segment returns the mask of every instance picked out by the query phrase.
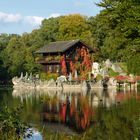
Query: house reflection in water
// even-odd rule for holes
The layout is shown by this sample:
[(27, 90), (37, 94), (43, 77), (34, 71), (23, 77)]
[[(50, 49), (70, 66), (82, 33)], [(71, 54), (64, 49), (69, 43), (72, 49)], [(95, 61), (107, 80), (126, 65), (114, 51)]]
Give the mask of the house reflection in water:
[(88, 96), (84, 96), (80, 93), (77, 93), (77, 97), (75, 94), (73, 94), (69, 96), (66, 95), (66, 96), (65, 100), (59, 100), (55, 95), (51, 100), (50, 98), (49, 102), (44, 102), (43, 111), (43, 120), (46, 121), (53, 121), (64, 123), (71, 127), (73, 127), (77, 129), (78, 130), (85, 130), (90, 124), (92, 116), (93, 118), (94, 112), (93, 107), (92, 107)]
[[(56, 122), (65, 124), (70, 127), (76, 129), (77, 131), (81, 131), (84, 130), (89, 127), (93, 120), (96, 110), (98, 106), (109, 107), (113, 104), (116, 104), (116, 90), (111, 90), (95, 89), (91, 91), (85, 92), (80, 91), (74, 92), (65, 92), (53, 90), (51, 91), (41, 91), (33, 90), (29, 91), (21, 89), (19, 90), (14, 90), (13, 92), (13, 96), (19, 98), (23, 104), (24, 102), (24, 106), (28, 106), (33, 104), (40, 105), (40, 100), (41, 102), (41, 111), (40, 109), (41, 115), (41, 120), (43, 120), (43, 122)], [(34, 109), (38, 109), (37, 107), (35, 108), (34, 106)], [(28, 108), (30, 107), (25, 107)]]

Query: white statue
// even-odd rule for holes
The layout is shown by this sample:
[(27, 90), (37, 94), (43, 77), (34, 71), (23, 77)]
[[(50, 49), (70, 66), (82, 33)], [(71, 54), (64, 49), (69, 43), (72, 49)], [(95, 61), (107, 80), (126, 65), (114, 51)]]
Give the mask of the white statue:
[(97, 62), (93, 62), (92, 67), (92, 74), (94, 75), (95, 79), (96, 77), (99, 73), (99, 63)]
[(71, 83), (72, 79), (72, 74), (70, 73), (68, 77), (68, 81), (70, 81)]
[(62, 75), (58, 77), (57, 78), (56, 82), (62, 83), (67, 81), (66, 76)]
[(77, 79), (78, 77), (77, 70), (75, 70), (75, 73), (74, 78)]
[(23, 79), (23, 72), (21, 72), (20, 79)]
[(111, 68), (112, 64), (110, 60), (108, 58), (105, 62), (105, 65), (107, 68)]

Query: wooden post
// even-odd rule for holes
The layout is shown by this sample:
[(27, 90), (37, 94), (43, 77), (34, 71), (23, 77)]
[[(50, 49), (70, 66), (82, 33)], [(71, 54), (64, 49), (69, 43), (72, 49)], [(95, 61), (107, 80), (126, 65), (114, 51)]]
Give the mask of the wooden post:
[(130, 92), (131, 90), (131, 82), (129, 82), (130, 86)]
[(121, 82), (118, 82), (119, 86), (119, 92), (120, 90), (121, 84), (119, 83)]
[(124, 89), (124, 93), (126, 89), (126, 83), (124, 82), (123, 87)]
[(137, 94), (137, 88), (138, 84), (136, 80), (135, 85), (135, 91)]

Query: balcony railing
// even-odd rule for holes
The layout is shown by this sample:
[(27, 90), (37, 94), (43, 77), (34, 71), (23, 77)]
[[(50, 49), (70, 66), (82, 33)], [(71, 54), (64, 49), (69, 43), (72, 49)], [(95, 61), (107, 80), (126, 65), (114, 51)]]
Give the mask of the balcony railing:
[(40, 57), (36, 58), (36, 62), (39, 63), (60, 63), (60, 58), (56, 57), (45, 57), (39, 58)]

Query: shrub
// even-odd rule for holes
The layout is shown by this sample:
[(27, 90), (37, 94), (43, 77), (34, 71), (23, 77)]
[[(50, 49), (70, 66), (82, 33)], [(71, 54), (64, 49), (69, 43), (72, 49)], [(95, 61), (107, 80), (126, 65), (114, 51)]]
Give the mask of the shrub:
[[(18, 140), (24, 137), (25, 135), (25, 134), (29, 128), (29, 126), (25, 123), (21, 121), (20, 116), (22, 108), (21, 107), (15, 108), (10, 108), (6, 106), (2, 108), (1, 107), (0, 114), (0, 138), (6, 140)], [(31, 134), (27, 135), (30, 136), (31, 136)]]
[(119, 73), (114, 71), (110, 68), (109, 71), (109, 76), (112, 77), (119, 75)]
[(136, 75), (140, 75), (140, 63), (139, 65), (140, 61), (140, 54), (138, 53), (136, 53), (136, 54), (130, 57), (127, 62), (128, 72), (133, 74)]
[(41, 80), (48, 80), (52, 79), (56, 80), (58, 76), (58, 74), (56, 73), (48, 73), (42, 72), (40, 75)]

